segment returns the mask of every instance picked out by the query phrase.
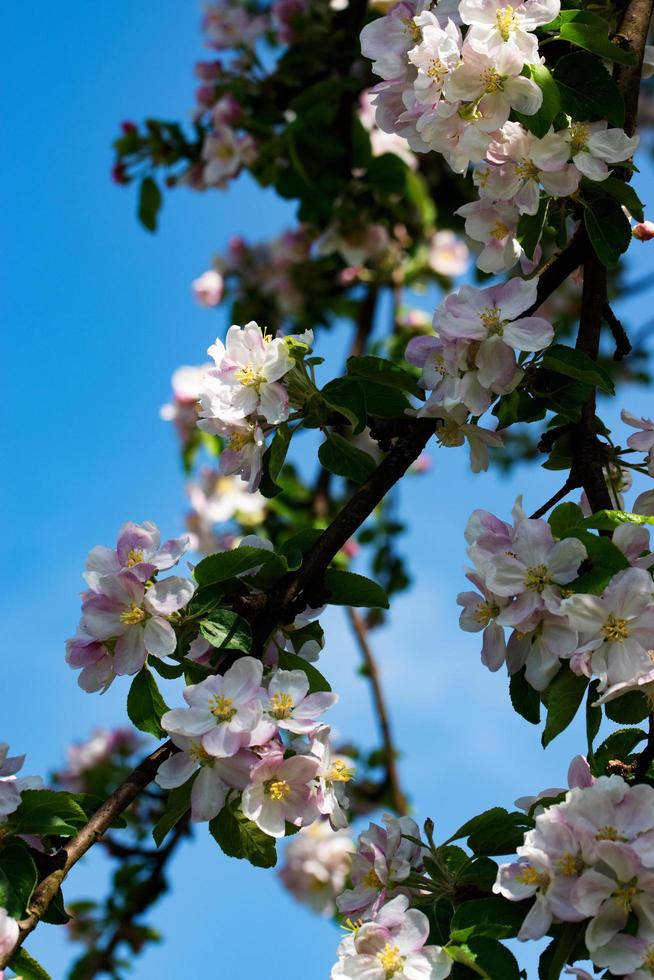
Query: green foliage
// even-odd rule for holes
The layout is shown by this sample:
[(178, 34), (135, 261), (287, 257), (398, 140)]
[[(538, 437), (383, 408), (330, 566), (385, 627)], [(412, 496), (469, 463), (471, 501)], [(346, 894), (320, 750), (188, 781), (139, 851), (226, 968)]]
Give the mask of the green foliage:
[(525, 904), (512, 902), (500, 896), (490, 897), (466, 901), (456, 908), (451, 924), (451, 938), (456, 942), (467, 942), (472, 935), (483, 936), (498, 940), (516, 937), (526, 915)]
[(246, 546), (241, 546), (232, 550), (215, 554), (204, 559), (195, 566), (194, 573), (195, 578), (200, 586), (213, 585), (227, 581), (260, 566), (272, 566), (272, 572), (276, 575), (284, 574), (288, 569), (285, 560), (271, 551), (261, 548)]
[(87, 815), (71, 793), (48, 790), (24, 790), (21, 794), (21, 804), (8, 820), (8, 827), (14, 834), (31, 834), (41, 836), (51, 835), (64, 836), (74, 836), (87, 820)]
[(501, 943), (488, 937), (475, 935), (468, 940), (467, 947), (472, 954), (477, 968), (483, 970), (483, 975), (492, 980), (520, 980), (520, 969), (512, 952)]
[(541, 703), (539, 694), (526, 680), (524, 666), (521, 670), (510, 676), (509, 691), (511, 703), (515, 711), (531, 724), (540, 724), (540, 707)]
[(12, 957), (9, 966), (21, 980), (52, 980), (50, 975), (31, 955), (26, 949), (22, 948)]
[(620, 127), (624, 126), (624, 103), (620, 92), (614, 80), (598, 59), (592, 55), (575, 52), (558, 60), (553, 73), (559, 89), (562, 110), (576, 120), (583, 121), (595, 121), (605, 119), (613, 126)]
[(621, 256), (627, 249), (632, 240), (631, 227), (618, 200), (610, 197), (600, 197), (584, 204), (584, 222), (589, 238), (598, 257), (603, 264), (610, 268), (617, 264)]
[(583, 527), (584, 523), (584, 516), (583, 512), (579, 506), (571, 502), (567, 502), (561, 504), (554, 508), (549, 517), (548, 522), (555, 538), (562, 538), (567, 536), (570, 531), (576, 528)]
[(608, 22), (599, 15), (587, 10), (562, 10), (560, 16), (559, 37), (605, 60), (627, 65), (635, 64), (636, 60), (635, 53), (623, 49), (608, 39)]
[(647, 734), (639, 728), (624, 728), (611, 733), (595, 751), (593, 769), (594, 775), (603, 775), (611, 761), (616, 760), (627, 762), (630, 755), (638, 744), (647, 738)]
[(329, 603), (335, 605), (347, 605), (356, 607), (379, 608), (389, 609), (388, 598), (383, 588), (375, 582), (359, 574), (330, 568), (325, 572), (324, 581)]
[(143, 667), (141, 671), (134, 677), (127, 697), (127, 712), (130, 719), (137, 729), (161, 739), (167, 735), (160, 723), (162, 715), (169, 710), (159, 691), (156, 681), (147, 667)]
[(141, 223), (148, 231), (153, 232), (157, 230), (157, 224), (158, 214), (162, 205), (162, 197), (160, 189), (154, 180), (149, 176), (143, 178), (140, 185), (138, 209), (138, 217)]
[(164, 812), (152, 830), (152, 837), (159, 848), (166, 836), (190, 809), (191, 801), (191, 791), (198, 773), (194, 773), (184, 784), (169, 791), (169, 793)]
[(227, 856), (248, 860), (255, 867), (270, 868), (276, 865), (277, 859), (275, 839), (262, 832), (255, 823), (244, 816), (240, 807), (228, 803), (209, 824), (209, 831)]
[(606, 537), (601, 537), (583, 529), (573, 528), (565, 536), (578, 538), (586, 547), (588, 558), (582, 565), (582, 572), (579, 577), (566, 587), (573, 592), (599, 594), (603, 591), (616, 573), (630, 566), (623, 552)]
[(637, 691), (630, 691), (617, 698), (605, 703), (604, 710), (608, 719), (623, 725), (631, 725), (642, 721), (649, 715), (649, 704), (645, 695)]
[(585, 199), (595, 199), (599, 197), (608, 197), (616, 200), (619, 204), (624, 206), (637, 221), (644, 221), (643, 205), (637, 193), (631, 185), (616, 177), (609, 176), (601, 181), (591, 181), (584, 178), (582, 185), (583, 194)]
[(360, 384), (354, 378), (344, 377), (335, 379), (322, 388), (321, 394), (330, 408), (345, 416), (353, 427), (353, 434), (359, 434), (365, 427), (367, 419), (365, 394)]
[(515, 116), (521, 124), (538, 138), (544, 138), (561, 109), (561, 98), (559, 89), (549, 69), (545, 65), (535, 64), (528, 67), (531, 77), (541, 89), (543, 96), (541, 107), (536, 113), (529, 115), (515, 112)]
[(271, 498), (279, 494), (283, 488), (277, 482), (287, 455), (291, 440), (292, 432), (287, 423), (282, 423), (277, 429), (269, 447), (263, 457), (263, 474), (259, 490), (264, 496)]
[(36, 866), (26, 847), (19, 843), (11, 843), (0, 851), (0, 907), (4, 908), (11, 917), (18, 920), (23, 918), (28, 907), (31, 896), (38, 879)]
[(359, 449), (351, 442), (336, 433), (329, 433), (320, 447), (318, 453), (319, 461), (324, 468), (335, 475), (343, 477), (357, 484), (361, 484), (370, 477), (376, 467), (374, 459), (367, 453)]
[(533, 827), (533, 820), (523, 813), (516, 811), (510, 812), (501, 807), (494, 807), (466, 822), (448, 840), (452, 841), (466, 837), (468, 846), (476, 855), (504, 855), (514, 853), (517, 847), (522, 844), (525, 832)]
[(560, 344), (555, 344), (547, 349), (543, 357), (543, 366), (550, 370), (588, 385), (594, 386), (608, 394), (614, 394), (615, 390), (613, 382), (605, 370), (595, 361), (582, 351)]
[(412, 374), (400, 366), (392, 362), (376, 356), (362, 356), (360, 357), (349, 357), (347, 364), (348, 374), (354, 377), (368, 380), (387, 387), (402, 391), (424, 400), (424, 391), (420, 388)]
[(201, 635), (215, 648), (221, 649), (249, 651), (252, 643), (252, 636), (248, 622), (232, 610), (226, 608), (217, 610), (199, 623)]
[(331, 685), (315, 666), (292, 652), (284, 650), (279, 653), (279, 666), (286, 670), (302, 670), (306, 675), (309, 682), (309, 693), (321, 691), (331, 692)]
[(574, 674), (567, 665), (563, 665), (559, 672), (550, 684), (547, 690), (543, 695), (543, 700), (547, 708), (546, 724), (542, 737), (542, 743), (544, 748), (559, 734), (566, 729), (573, 719), (583, 699), (588, 683), (588, 678)]
[(583, 522), (585, 527), (593, 529), (607, 530), (611, 531), (625, 523), (630, 523), (638, 525), (649, 525), (654, 524), (654, 517), (631, 513), (618, 510), (603, 510), (595, 513), (586, 518)]

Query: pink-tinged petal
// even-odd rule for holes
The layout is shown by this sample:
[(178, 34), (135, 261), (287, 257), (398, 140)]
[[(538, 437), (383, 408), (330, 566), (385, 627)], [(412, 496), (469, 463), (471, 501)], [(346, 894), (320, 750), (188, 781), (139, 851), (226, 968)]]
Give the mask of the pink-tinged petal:
[(605, 162), (595, 157), (589, 153), (584, 151), (575, 154), (573, 157), (574, 164), (581, 174), (592, 180), (603, 181), (609, 175), (609, 169)]
[(174, 566), (189, 548), (190, 544), (189, 536), (185, 535), (179, 538), (167, 540), (158, 550), (152, 560), (158, 569), (164, 570)]
[(416, 909), (409, 909), (404, 915), (398, 929), (394, 931), (394, 941), (399, 947), (402, 954), (412, 953), (425, 945), (429, 935), (429, 921), (424, 913)]
[(144, 605), (152, 612), (165, 616), (176, 612), (188, 604), (196, 589), (196, 584), (190, 580), (175, 576), (171, 576), (166, 579), (157, 582), (147, 590)]
[(534, 304), (536, 300), (538, 281), (537, 277), (527, 280), (517, 277), (513, 277), (504, 284), (498, 287), (494, 287), (493, 304), (500, 307), (502, 320), (515, 320), (523, 312)]
[(630, 158), (638, 148), (639, 136), (628, 137), (625, 132), (619, 129), (607, 129), (591, 135), (588, 141), (588, 147), (592, 154), (609, 163), (615, 163), (624, 161)]
[(339, 699), (338, 694), (326, 692), (316, 692), (303, 700), (293, 711), (293, 717), (297, 719), (313, 719), (319, 716), (335, 705)]
[(125, 606), (113, 599), (103, 595), (93, 595), (83, 602), (82, 609), (83, 626), (96, 640), (106, 640), (118, 636), (125, 631), (126, 626), (121, 619), (121, 614), (124, 610)]
[(603, 902), (610, 897), (615, 888), (615, 880), (593, 869), (589, 869), (584, 872), (575, 885), (572, 900), (575, 907), (584, 915), (593, 916), (597, 914)]
[(540, 180), (547, 194), (553, 197), (565, 197), (574, 193), (577, 189), (579, 185), (581, 175), (574, 166), (570, 165), (565, 167), (564, 169), (547, 172), (543, 169), (540, 173)]
[(119, 637), (116, 643), (113, 660), (114, 672), (119, 675), (132, 675), (138, 673), (145, 663), (147, 655), (144, 639), (144, 629), (139, 625), (128, 627), (123, 635)]
[(243, 792), (241, 804), (243, 813), (248, 819), (255, 820), (258, 818), (264, 804), (265, 796), (263, 784), (259, 783), (255, 783), (249, 785)]
[(105, 690), (109, 687), (115, 676), (113, 665), (113, 658), (108, 656), (94, 663), (89, 664), (82, 669), (78, 677), (78, 684), (81, 689), (88, 693), (94, 693), (101, 690)]
[(541, 317), (526, 317), (508, 324), (504, 327), (503, 334), (505, 341), (518, 350), (527, 351), (539, 351), (545, 349), (552, 343), (554, 332), (552, 325)]
[(405, 967), (404, 972), (406, 980), (443, 980), (451, 975), (452, 967), (452, 960), (442, 948), (437, 946), (426, 946), (413, 955)]
[(253, 747), (260, 747), (266, 745), (277, 734), (278, 726), (267, 718), (263, 717), (252, 729), (247, 732), (248, 736), (248, 740), (246, 744)]
[(494, 336), (482, 342), (477, 353), (475, 361), (478, 372), (478, 381), (485, 388), (493, 388), (493, 386), (503, 386), (509, 384), (514, 375), (516, 367), (516, 360), (514, 351), (498, 336)]
[(578, 574), (579, 567), (587, 557), (586, 549), (582, 542), (575, 538), (567, 538), (555, 543), (547, 562), (551, 576), (557, 583), (567, 584), (575, 579)]
[(214, 818), (224, 806), (229, 789), (212, 766), (203, 766), (193, 784), (191, 792), (191, 820), (196, 821), (208, 821)]
[(294, 705), (297, 705), (306, 698), (309, 688), (309, 682), (306, 673), (302, 670), (277, 670), (271, 677), (268, 687), (268, 691), (271, 696), (280, 693), (287, 693), (291, 698)]
[(158, 785), (164, 789), (170, 789), (178, 787), (184, 784), (190, 777), (198, 766), (191, 757), (184, 752), (179, 752), (164, 761), (159, 767), (155, 780)]
[(216, 759), (214, 766), (215, 771), (219, 774), (221, 779), (231, 788), (243, 790), (248, 786), (253, 768), (259, 761), (258, 757), (253, 753), (245, 749), (241, 750), (231, 757)]
[(525, 918), (518, 934), (518, 938), (523, 941), (529, 939), (534, 940), (542, 938), (550, 927), (552, 920), (552, 914), (547, 902), (541, 895), (536, 897), (534, 904)]
[(590, 922), (586, 930), (585, 937), (586, 943), (591, 954), (596, 948), (606, 945), (627, 924), (628, 912), (616, 901), (608, 898), (603, 904), (596, 916)]
[(294, 783), (307, 784), (316, 777), (320, 764), (318, 760), (314, 756), (296, 755), (284, 761), (278, 769), (279, 773), (290, 782)]
[(509, 597), (516, 595), (523, 591), (525, 587), (525, 566), (518, 560), (508, 555), (500, 555), (491, 559), (486, 568), (486, 579), (488, 588), (498, 596)]
[(249, 741), (249, 733), (257, 727), (262, 720), (263, 712), (263, 703), (258, 699), (254, 699), (239, 706), (237, 713), (231, 721), (230, 725), (234, 731), (247, 732)]
[(491, 671), (497, 671), (506, 660), (506, 645), (504, 629), (496, 623), (490, 623), (484, 631), (481, 658), (483, 664)]
[(196, 708), (201, 708), (208, 712), (208, 704), (213, 698), (221, 696), (224, 692), (224, 677), (221, 675), (213, 675), (196, 684), (187, 686), (183, 692), (183, 696), (189, 706)]
[(278, 424), (288, 418), (289, 409), (288, 406), (288, 391), (283, 385), (277, 382), (263, 384), (260, 391), (259, 410), (260, 414), (271, 424)]
[(148, 654), (160, 658), (164, 658), (172, 655), (175, 651), (177, 644), (177, 640), (175, 632), (170, 623), (159, 617), (155, 617), (148, 620), (145, 625), (144, 632), (144, 641)]
[(226, 672), (224, 676), (224, 694), (232, 699), (237, 703), (242, 703), (248, 701), (257, 696), (261, 685), (263, 666), (261, 662), (252, 657), (247, 656), (241, 658), (230, 668)]
[(577, 594), (563, 600), (562, 605), (562, 613), (566, 615), (572, 628), (582, 633), (595, 633), (600, 630), (606, 620), (608, 612), (602, 600), (597, 596), (586, 594)]
[(219, 758), (231, 756), (237, 753), (248, 741), (248, 737), (247, 733), (233, 731), (227, 723), (221, 723), (208, 731), (202, 737), (202, 745), (206, 752)]
[(208, 710), (193, 707), (186, 709), (173, 709), (165, 713), (161, 719), (161, 725), (166, 731), (190, 737), (199, 736), (210, 730), (215, 725), (216, 719)]
[[(286, 819), (283, 805), (272, 800), (265, 795), (263, 801), (259, 815), (255, 820), (260, 829), (270, 836), (277, 838), (282, 838), (285, 834), (285, 827)], [(243, 799), (248, 792), (248, 790), (244, 791)]]
[(604, 594), (604, 598), (610, 606), (612, 611), (626, 618), (637, 617), (641, 615), (652, 600), (652, 592), (654, 588), (651, 577), (645, 569), (629, 568), (617, 573), (612, 579)]
[[(593, 961), (597, 966), (609, 969), (612, 975), (621, 976), (634, 973), (641, 966), (648, 951), (649, 944), (635, 936), (622, 934), (616, 936), (607, 944), (593, 951)], [(580, 971), (579, 977), (584, 980), (583, 975)], [(589, 980), (595, 979), (586, 974)]]

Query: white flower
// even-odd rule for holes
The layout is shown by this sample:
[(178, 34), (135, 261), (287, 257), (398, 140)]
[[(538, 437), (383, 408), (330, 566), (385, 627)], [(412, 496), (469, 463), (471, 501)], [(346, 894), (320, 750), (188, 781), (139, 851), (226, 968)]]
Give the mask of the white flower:
[(285, 886), (298, 900), (307, 904), (318, 914), (332, 917), (336, 911), (335, 898), (344, 888), (349, 870), (351, 856), (355, 845), (350, 835), (345, 830), (333, 831), (327, 820), (315, 822), (308, 827), (302, 829), (289, 840), (284, 852), (284, 863), (279, 872), (280, 878)]
[(304, 670), (286, 670), (278, 669), (272, 675), (268, 684), (268, 703), (266, 707), (267, 714), (279, 728), (298, 734), (307, 734), (313, 732), (317, 727), (316, 719), (331, 707), (338, 702), (338, 695), (328, 692), (320, 691), (309, 695), (309, 681)]
[(218, 758), (207, 753), (200, 740), (173, 733), (172, 740), (181, 751), (172, 755), (160, 765), (156, 778), (157, 784), (164, 789), (171, 789), (181, 786), (201, 767), (191, 789), (191, 820), (196, 821), (210, 821), (222, 810), (231, 789), (244, 790), (248, 784), (251, 770), (259, 761), (255, 754), (243, 748), (227, 758)]
[(251, 781), (242, 796), (242, 807), (244, 815), (252, 820), (267, 834), (273, 837), (284, 837), (286, 821), (298, 826), (309, 824), (319, 815), (314, 801), (313, 786), (319, 764), (315, 757), (304, 755), (296, 755), (284, 760), (282, 752), (266, 755), (251, 773)]
[(12, 918), (8, 914), (5, 908), (0, 907), (0, 956), (6, 956), (12, 951), (19, 938), (19, 930), (18, 923)]
[(615, 128), (609, 129), (606, 121), (598, 122), (573, 122), (568, 129), (546, 135), (540, 143), (540, 153), (550, 160), (565, 163), (570, 158), (580, 173), (592, 180), (603, 181), (609, 174), (608, 163), (616, 163), (628, 160), (635, 152), (639, 142), (639, 136), (629, 137), (622, 130)]
[[(16, 778), (16, 774), (22, 767), (26, 756), (8, 757), (9, 745), (5, 742), (0, 742), (0, 824), (19, 807), (21, 800), (21, 792), (30, 789), (41, 789), (43, 785), (41, 778), (37, 776)], [(1, 932), (2, 922), (0, 917), (0, 948), (1, 946)]]
[(318, 783), (317, 798), (317, 806), (321, 813), (328, 816), (331, 826), (335, 829), (345, 828), (349, 823), (345, 812), (349, 805), (344, 785), (354, 777), (354, 769), (349, 759), (333, 755), (330, 739), (331, 730), (327, 725), (318, 727), (311, 741), (311, 753), (318, 759), (320, 764), (317, 774)]
[(538, 41), (533, 32), (535, 28), (551, 21), (560, 13), (560, 0), (526, 0), (520, 3), (515, 0), (461, 0), (459, 7), (463, 22), (471, 26), (466, 37), (466, 43), (479, 52), (495, 56), (505, 49), (510, 51), (524, 65), (539, 63)]
[(445, 79), (460, 63), (461, 32), (449, 19), (444, 29), (431, 14), (431, 20), (422, 29), (422, 40), (408, 52), (408, 59), (417, 68), (417, 76), (414, 82), (414, 91), (419, 102), (434, 106), (439, 101)]
[(494, 201), (483, 198), (461, 206), (455, 213), (465, 218), (465, 231), (473, 240), (483, 243), (484, 247), (476, 261), (478, 268), (487, 273), (498, 273), (507, 271), (514, 266), (523, 254), (523, 249), (517, 238), (517, 227), (519, 216), (518, 208), (507, 201)]

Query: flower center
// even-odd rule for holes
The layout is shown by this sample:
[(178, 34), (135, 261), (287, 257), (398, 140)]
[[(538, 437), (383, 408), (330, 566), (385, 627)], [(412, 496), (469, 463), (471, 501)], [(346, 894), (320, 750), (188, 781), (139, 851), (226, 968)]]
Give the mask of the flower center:
[(218, 147), (215, 152), (218, 159), (225, 161), (231, 159), (234, 155), (234, 148), (230, 145), (226, 143), (221, 143)]
[(508, 237), (510, 233), (509, 227), (503, 222), (498, 220), (495, 225), (491, 228), (490, 233), (491, 238), (498, 240), (502, 240)]
[(131, 567), (140, 563), (144, 561), (144, 553), (142, 549), (131, 549), (128, 553), (126, 564), (127, 567)]
[(629, 630), (627, 620), (615, 616), (611, 613), (602, 627), (602, 631), (607, 640), (613, 642), (619, 642), (625, 640), (629, 637)]
[(229, 721), (236, 715), (237, 711), (233, 704), (233, 699), (222, 695), (216, 695), (209, 701), (209, 709), (219, 722), (225, 722)]
[[(497, 307), (486, 308), (480, 315), (480, 318), (485, 327), (491, 332), (500, 333), (502, 329), (503, 322), (501, 318), (501, 309)], [(497, 237), (495, 234), (495, 229), (491, 233), (493, 237)], [(507, 227), (502, 224), (504, 230)], [(508, 228), (506, 232), (508, 235)]]
[(625, 883), (621, 883), (612, 896), (625, 912), (630, 912), (632, 908), (634, 900), (639, 892), (635, 878), (629, 882)]
[(364, 887), (378, 890), (382, 889), (383, 885), (373, 867), (371, 868), (362, 879), (362, 883)]
[(201, 766), (206, 766), (213, 767), (215, 759), (206, 752), (200, 743), (195, 743), (187, 750), (190, 757)]
[(447, 67), (443, 64), (439, 58), (433, 58), (429, 64), (426, 74), (431, 78), (440, 81), (448, 71)]
[(271, 799), (278, 802), (284, 800), (289, 794), (291, 790), (290, 784), (286, 780), (274, 778), (264, 784), (264, 791)]
[(235, 431), (230, 438), (229, 447), (236, 452), (241, 451), (246, 445), (252, 441), (252, 437), (250, 432), (241, 432)]
[(251, 363), (238, 369), (235, 373), (236, 380), (242, 385), (246, 387), (254, 387), (258, 390), (259, 386), (264, 383), (266, 379), (262, 372), (255, 368)]
[(527, 158), (522, 158), (514, 167), (516, 175), (524, 178), (525, 179), (539, 180), (539, 173), (538, 169), (532, 161)]
[(602, 840), (622, 842), (626, 842), (627, 838), (620, 834), (618, 830), (615, 827), (607, 825), (599, 829), (596, 834), (596, 840), (600, 841)]
[(517, 876), (517, 880), (526, 885), (533, 885), (540, 888), (545, 889), (549, 883), (549, 879), (548, 875), (537, 871), (537, 869), (528, 865)]
[(349, 782), (354, 776), (354, 769), (347, 766), (346, 762), (340, 758), (333, 761), (327, 777), (331, 782)]
[(573, 155), (587, 150), (587, 145), (590, 133), (590, 127), (586, 124), (577, 122), (572, 124), (571, 129), (571, 136), (570, 140), (571, 150)]
[(496, 22), (498, 31), (505, 42), (509, 40), (510, 35), (519, 25), (519, 20), (513, 7), (511, 6), (505, 6), (498, 9), (496, 13)]
[(385, 972), (386, 978), (390, 978), (401, 971), (404, 965), (405, 959), (401, 954), (398, 946), (387, 943), (381, 951), (377, 954), (377, 958), (380, 965)]
[(481, 625), (485, 626), (500, 613), (499, 605), (485, 601), (477, 604), (474, 611), (474, 619)]
[(504, 83), (504, 79), (493, 66), (484, 70), (480, 76), (482, 84), (486, 93), (494, 93), (503, 90)]
[(546, 565), (540, 565), (528, 568), (525, 578), (525, 585), (528, 590), (534, 591), (540, 594), (551, 581)]
[(649, 949), (649, 950), (640, 968), (641, 970), (646, 971), (650, 973), (650, 975), (654, 976), (654, 947)]
[(120, 615), (120, 621), (127, 625), (134, 625), (139, 623), (146, 619), (146, 612), (134, 603), (131, 603), (128, 607), (123, 610)]
[(582, 873), (585, 867), (583, 860), (579, 854), (566, 853), (557, 861), (557, 865), (562, 875), (569, 877), (579, 877)]
[(405, 30), (411, 35), (412, 39), (416, 44), (422, 42), (422, 29), (416, 24), (412, 18), (403, 18), (405, 26)]
[(465, 437), (461, 434), (459, 425), (453, 424), (446, 424), (439, 427), (436, 433), (437, 440), (442, 445), (446, 447), (454, 447), (462, 445)]
[(294, 707), (294, 703), (291, 697), (288, 693), (276, 693), (271, 696), (271, 713), (276, 719), (281, 720), (289, 718)]

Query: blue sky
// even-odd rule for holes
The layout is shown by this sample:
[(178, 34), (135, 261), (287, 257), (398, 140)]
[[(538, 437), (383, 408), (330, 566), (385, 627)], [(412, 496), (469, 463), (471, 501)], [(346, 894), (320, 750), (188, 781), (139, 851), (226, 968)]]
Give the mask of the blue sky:
[[(180, 532), (184, 489), (171, 431), (157, 416), (177, 364), (199, 362), (225, 319), (195, 307), (188, 286), (234, 233), (263, 239), (292, 221), (292, 208), (244, 180), (228, 195), (176, 192), (166, 198), (160, 233), (152, 237), (135, 223), (135, 193), (117, 188), (109, 181), (110, 143), (121, 120), (152, 115), (184, 120), (193, 102), (192, 63), (201, 55), (198, 8), (175, 0), (116, 0), (110, 5), (71, 0), (63, 7), (40, 1), (3, 7), (3, 59), (6, 147), (0, 163), (4, 215), (2, 305), (6, 330), (2, 388), (6, 401), (2, 439), (7, 472), (2, 493), (5, 583), (0, 594), (4, 635), (2, 737), (28, 756), (27, 772), (46, 772), (59, 764), (66, 744), (98, 725), (124, 724), (127, 683), (116, 683), (105, 697), (84, 695), (63, 661), (63, 641), (76, 627), (83, 560), (92, 544), (111, 543), (122, 521), (152, 519), (168, 534)], [(405, 481), (401, 508), (414, 519), (404, 546), (414, 554), (415, 589), (395, 604), (392, 624), (375, 639), (402, 755), (401, 768), (419, 819), (431, 815), (444, 838), (470, 814), (564, 781), (569, 758), (584, 746), (578, 725), (543, 753), (537, 732), (510, 711), (504, 676), (488, 674), (478, 663), (478, 638), (458, 631), (455, 595), (465, 584), (463, 527), (475, 505), (507, 515), (517, 493), (524, 492), (527, 509), (534, 509), (557, 487), (557, 478), (535, 467), (518, 469), (508, 478), (469, 475), (465, 453), (439, 451), (431, 474)], [(196, 843), (184, 846), (171, 870), (175, 887), (150, 918), (167, 938), (137, 962), (133, 977), (226, 976), (280, 980), (289, 976), (327, 977), (339, 933), (287, 898), (273, 875), (225, 857), (201, 829)], [(344, 621), (336, 611), (325, 619), (328, 641), (322, 665), (343, 694), (332, 721), (343, 734), (374, 745), (368, 689), (354, 673), (358, 660)], [(71, 951), (59, 929), (44, 925), (28, 945), (55, 977), (62, 977)], [(70, 898), (96, 894), (105, 881), (103, 862), (90, 858), (75, 870), (65, 892)], [(649, 319), (642, 295), (620, 307), (628, 324)], [(647, 273), (653, 246), (632, 246), (633, 277)], [(637, 413), (649, 411), (646, 393), (634, 388), (626, 403)], [(337, 334), (330, 345), (340, 363), (345, 340)], [(652, 175), (650, 165), (636, 181), (643, 188)], [(533, 954), (522, 957), (532, 977)]]

